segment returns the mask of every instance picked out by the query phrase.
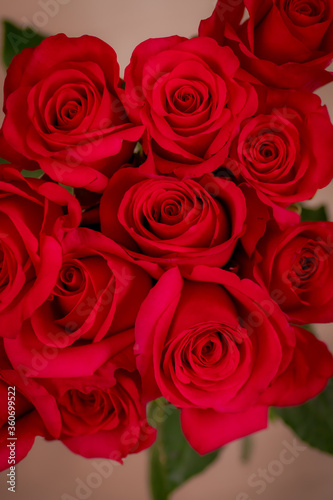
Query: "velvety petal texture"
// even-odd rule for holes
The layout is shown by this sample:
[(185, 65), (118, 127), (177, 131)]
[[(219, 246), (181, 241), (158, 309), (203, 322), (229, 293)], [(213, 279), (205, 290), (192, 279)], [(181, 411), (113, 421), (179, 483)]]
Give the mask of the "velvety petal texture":
[(158, 264), (161, 268), (167, 268), (175, 265), (192, 266), (200, 263), (208, 265), (223, 266), (230, 258), (238, 240), (245, 231), (246, 203), (242, 191), (232, 182), (228, 182), (208, 174), (197, 180), (181, 180), (169, 177), (143, 175), (138, 169), (124, 168), (114, 175), (101, 199), (100, 216), (102, 233), (112, 238), (124, 248), (129, 255), (140, 262), (146, 261)]
[(332, 289), (333, 269), (333, 222), (304, 222), (290, 227), (284, 231), (280, 231), (276, 227), (272, 227), (262, 239), (257, 247), (256, 252), (253, 258), (255, 278), (267, 288), (272, 296), (277, 296), (276, 290), (280, 292), (278, 300), (280, 306), (288, 316), (289, 320), (294, 323), (303, 324), (333, 322), (333, 293)]
[[(24, 394), (24, 384), (18, 375), (12, 368), (7, 357), (1, 339), (0, 348), (0, 400), (7, 403), (0, 406), (0, 470), (2, 471), (16, 464), (24, 458), (30, 450), (34, 443), (36, 436), (48, 436), (49, 432), (43, 423), (41, 416), (34, 405), (36, 402), (36, 397), (32, 396), (29, 400)], [(45, 402), (49, 417), (48, 426), (49, 430), (59, 436), (61, 424), (60, 414), (57, 410), (54, 400), (50, 395)], [(15, 430), (9, 427), (8, 416), (14, 411), (15, 415)], [(14, 432), (15, 441), (10, 439), (9, 431)], [(39, 409), (43, 412), (40, 405), (38, 405)], [(9, 446), (14, 443), (12, 448)]]
[[(218, 0), (214, 11), (211, 17), (201, 22), (199, 29), (199, 36), (214, 38), (220, 45), (230, 46), (240, 61), (242, 67), (264, 84), (276, 87), (292, 89), (303, 88), (313, 90), (332, 81), (332, 73), (325, 70), (333, 58), (333, 8), (330, 0), (247, 0), (237, 3), (234, 10), (227, 0)], [(239, 14), (245, 5), (250, 17), (241, 24)]]
[(318, 189), (327, 186), (333, 177), (333, 128), (326, 107), (321, 105), (320, 99), (310, 92), (292, 91), (280, 91), (263, 92), (260, 101), (259, 114), (243, 123), (238, 137), (235, 141), (230, 156), (237, 166), (237, 174), (275, 203), (282, 206), (312, 198)]
[(110, 362), (101, 367), (92, 377), (50, 381), (51, 391), (55, 392), (63, 423), (61, 440), (72, 451), (88, 458), (100, 457), (120, 461), (130, 453), (138, 452), (150, 446), (155, 439), (156, 431), (148, 425), (145, 414), (145, 409), (141, 402), (141, 383), (139, 374), (120, 368), (115, 371)]
[[(298, 355), (297, 346), (298, 334), (293, 327), (289, 326), (282, 312), (265, 291), (249, 280), (241, 280), (233, 273), (199, 265), (183, 279), (176, 268), (167, 271), (148, 295), (139, 312), (135, 327), (135, 349), (138, 359), (138, 367), (142, 377), (145, 397), (148, 401), (161, 395), (183, 410), (182, 420), (183, 430), (190, 443), (201, 453), (211, 451), (232, 440), (265, 427), (267, 419), (267, 397), (279, 383), (278, 394), (282, 394), (282, 382), (288, 385), (288, 404), (297, 403), (301, 397), (307, 399), (320, 392), (332, 373), (333, 359), (326, 347), (312, 336), (306, 340), (318, 353), (318, 357), (310, 355), (311, 348), (301, 348)], [(311, 384), (300, 387), (299, 379), (303, 377), (305, 362), (309, 365), (313, 377)], [(320, 366), (320, 358), (324, 351), (325, 369)]]
[(118, 95), (119, 79), (119, 69), (115, 53), (111, 47), (97, 38), (85, 35), (79, 38), (69, 38), (62, 33), (45, 39), (37, 48), (24, 50), (14, 59), (9, 68), (5, 84), (4, 110), (6, 114), (2, 129), (3, 139), (0, 143), (0, 156), (12, 160), (13, 150), (42, 168), (52, 179), (73, 187), (83, 187), (89, 190), (100, 192), (106, 187), (108, 177), (120, 167), (131, 156), (135, 143), (142, 135), (143, 127), (133, 126), (129, 121)]
[(174, 36), (169, 38), (151, 39), (143, 42), (134, 50), (130, 64), (125, 71), (125, 80), (126, 84), (123, 100), (127, 113), (133, 122), (145, 125), (145, 133), (143, 137), (143, 148), (150, 160), (146, 165), (152, 171), (164, 174), (174, 173), (179, 177), (197, 177), (218, 168), (226, 157), (232, 138), (240, 121), (254, 113), (257, 107), (257, 97), (254, 89), (243, 75), (238, 76), (239, 61), (228, 47), (221, 47), (213, 40), (207, 37), (187, 39)]
[[(63, 34), (47, 37), (36, 47), (25, 49), (11, 60), (4, 86), (4, 119), (0, 132), (0, 400), (9, 403), (0, 405), (0, 470), (8, 469), (8, 411), (15, 406), (8, 394), (15, 390), (16, 446), (15, 464), (27, 455), (37, 436), (62, 442), (68, 449), (84, 457), (118, 460), (152, 446), (157, 432), (147, 421), (148, 403), (158, 398), (180, 410), (182, 432), (192, 447), (202, 455), (267, 427), (270, 406), (298, 406), (319, 394), (333, 375), (333, 356), (325, 344), (301, 325), (333, 321), (333, 222), (301, 222), (308, 213), (300, 203), (310, 199), (333, 179), (333, 127), (326, 107), (313, 91), (333, 79), (327, 67), (333, 58), (333, 0), (218, 0), (212, 16), (200, 23), (198, 38), (172, 36), (145, 40), (136, 47), (121, 80), (116, 54), (109, 45), (92, 35), (70, 38)], [(158, 449), (163, 469), (163, 450)]]
[(85, 228), (79, 228), (68, 233), (62, 243), (62, 259), (48, 296), (34, 312), (29, 320), (24, 323), (17, 337), (6, 344), (6, 351), (13, 365), (17, 369), (22, 365), (31, 377), (70, 377), (91, 375), (99, 366), (124, 348), (124, 343), (131, 343), (131, 331), (141, 304), (151, 288), (151, 279), (145, 271), (124, 259), (127, 255), (120, 247), (99, 233)]
[[(81, 209), (77, 200), (69, 194), (67, 190), (56, 184), (38, 179), (25, 178), (14, 168), (7, 166), (0, 170), (0, 222), (1, 226), (0, 241), (0, 309), (1, 335), (5, 337), (14, 337), (18, 334), (23, 321), (31, 316), (34, 311), (46, 300), (52, 289), (52, 283), (56, 278), (61, 261), (61, 242), (65, 234), (80, 223), (81, 215)], [(53, 266), (49, 265), (52, 258)]]

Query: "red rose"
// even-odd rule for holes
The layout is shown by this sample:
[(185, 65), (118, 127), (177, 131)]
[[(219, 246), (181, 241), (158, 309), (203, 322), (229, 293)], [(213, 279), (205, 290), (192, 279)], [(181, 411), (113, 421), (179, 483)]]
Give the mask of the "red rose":
[[(31, 426), (26, 434), (33, 437), (45, 429), (43, 434), (48, 440), (59, 439), (74, 452), (86, 457), (101, 457), (121, 461), (127, 454), (137, 452), (151, 445), (155, 438), (155, 431), (147, 424), (145, 410), (141, 396), (141, 380), (136, 368), (133, 347), (134, 332), (132, 328), (89, 346), (82, 344), (73, 349), (69, 349), (64, 353), (49, 346), (38, 355), (45, 354), (44, 361), (50, 360), (58, 362), (58, 374), (38, 371), (38, 357), (34, 348), (30, 352), (34, 357), (33, 364), (35, 370), (29, 369), (22, 363), (16, 364), (10, 381), (22, 390), (23, 395), (33, 404), (24, 408), (35, 416), (34, 405), (39, 413), (38, 427), (27, 417), (24, 421)], [(12, 344), (6, 342), (5, 348), (7, 352), (11, 352)], [(26, 454), (34, 441), (30, 440), (25, 449)], [(81, 372), (77, 372), (77, 366), (81, 366)]]
[[(253, 30), (254, 53), (261, 59), (265, 59), (280, 64), (291, 62), (305, 62), (324, 57), (328, 65), (332, 57), (333, 45), (333, 9), (331, 0), (244, 0), (250, 15), (249, 29)], [(278, 38), (280, 43), (275, 43)]]
[(264, 83), (275, 87), (288, 88), (308, 88), (313, 90), (333, 80), (332, 75), (324, 69), (332, 62), (333, 54), (333, 10), (330, 0), (245, 0), (244, 3), (249, 13), (250, 18), (238, 26), (239, 14), (240, 5), (235, 6), (235, 12), (225, 13), (230, 3), (225, 0), (218, 0), (213, 15), (208, 19), (201, 22), (199, 30), (200, 36), (210, 36), (215, 39), (221, 44), (230, 45), (241, 62), (241, 66)]
[(186, 39), (174, 36), (169, 38), (151, 39), (143, 42), (134, 50), (130, 64), (125, 71), (125, 80), (126, 84), (123, 102), (132, 121), (145, 126), (146, 131), (143, 137), (143, 149), (147, 155), (151, 150), (153, 157), (148, 156), (150, 168), (163, 174), (173, 172), (180, 177), (197, 177), (207, 172), (211, 172), (220, 166), (227, 154), (231, 140), (234, 135), (240, 120), (252, 115), (257, 107), (257, 98), (253, 87), (247, 82), (245, 73), (238, 74), (239, 62), (229, 48), (220, 48), (213, 39), (205, 38)]
[[(47, 439), (60, 439), (72, 450), (86, 457), (104, 457), (119, 460), (126, 455), (151, 445), (155, 435), (153, 430), (147, 425), (141, 399), (141, 380), (137, 372), (133, 351), (134, 333), (133, 326), (140, 306), (151, 287), (151, 279), (141, 268), (125, 260), (126, 254), (119, 246), (99, 233), (86, 228), (79, 228), (68, 232), (61, 242), (62, 260), (54, 266), (57, 273), (50, 295), (22, 325), (19, 335), (14, 339), (4, 339), (5, 351), (23, 388), (25, 396), (30, 400), (32, 393), (36, 395), (35, 406), (39, 405), (43, 423), (48, 429), (53, 418), (61, 419), (61, 425), (56, 432), (50, 432)], [(46, 404), (52, 400), (53, 416), (48, 415)]]
[(326, 346), (305, 330), (295, 330), (289, 325), (280, 309), (259, 286), (249, 280), (240, 280), (234, 273), (198, 265), (189, 276), (190, 282), (182, 279), (177, 268), (167, 271), (148, 295), (139, 312), (135, 328), (137, 360), (142, 379), (145, 396), (148, 400), (162, 395), (175, 405), (182, 409), (182, 425), (184, 433), (192, 446), (201, 453), (209, 452), (232, 440), (266, 427), (268, 405), (291, 404), (300, 404), (323, 389), (333, 372), (333, 358)]
[(0, 311), (1, 335), (11, 337), (18, 334), (23, 321), (31, 316), (34, 311), (46, 300), (52, 289), (52, 282), (57, 278), (57, 266), (61, 261), (61, 241), (67, 230), (80, 224), (81, 210), (77, 200), (62, 187), (54, 183), (32, 178), (25, 178), (14, 168), (4, 166), (0, 171), (0, 225), (1, 229), (0, 238)]
[(51, 379), (44, 382), (50, 393), (54, 395), (62, 418), (62, 431), (59, 439), (72, 451), (88, 458), (98, 457), (109, 458), (119, 461), (130, 453), (138, 452), (150, 446), (155, 439), (156, 431), (147, 424), (145, 409), (141, 399), (141, 382), (139, 374), (135, 369), (135, 361), (131, 346), (120, 355), (121, 360), (114, 357), (95, 372), (92, 376), (71, 378), (64, 379), (60, 378)]
[(230, 156), (236, 162), (238, 175), (267, 197), (274, 203), (284, 206), (311, 198), (316, 193), (317, 189), (325, 187), (333, 178), (333, 128), (326, 107), (321, 105), (320, 98), (308, 92), (279, 90), (268, 92), (257, 116), (244, 121), (238, 138), (234, 141)]
[(5, 344), (7, 353), (14, 367), (30, 377), (75, 377), (91, 375), (103, 363), (107, 361), (114, 350), (123, 348), (122, 340), (116, 347), (100, 346), (100, 341), (134, 326), (135, 319), (142, 302), (151, 288), (151, 278), (139, 267), (123, 259), (126, 254), (113, 242), (99, 233), (88, 229), (80, 228), (68, 233), (62, 243), (63, 260), (56, 266), (57, 276), (53, 283), (49, 296), (33, 313), (30, 320), (25, 322), (17, 338)]
[(181, 179), (160, 176), (151, 178), (144, 175), (136, 168), (123, 168), (114, 175), (102, 197), (100, 208), (101, 231), (121, 244), (130, 256), (141, 261), (153, 262), (165, 268), (177, 265), (195, 265), (199, 263), (215, 266), (223, 266), (231, 256), (237, 241), (245, 231), (246, 203), (242, 192), (233, 182), (223, 180), (208, 173), (199, 180)]
[(199, 36), (206, 36), (214, 38), (221, 46), (224, 41), (224, 32), (226, 23), (230, 24), (234, 29), (238, 28), (244, 15), (245, 7), (243, 0), (217, 0), (215, 8), (212, 14), (209, 18), (202, 20), (199, 27)]
[(2, 142), (0, 153), (2, 157), (11, 159), (11, 148), (36, 163), (53, 179), (70, 186), (81, 187), (100, 192), (105, 188), (108, 177), (124, 163), (131, 156), (135, 142), (139, 139), (143, 131), (142, 127), (135, 127), (129, 122), (118, 96), (119, 70), (115, 52), (107, 44), (95, 37), (85, 36), (78, 38), (69, 38), (62, 34), (46, 38), (38, 47), (24, 50), (14, 58), (8, 70), (4, 90), (4, 110), (6, 114), (2, 131), (9, 148)]
[(333, 271), (333, 222), (305, 222), (291, 227), (283, 232), (271, 229), (259, 243), (253, 263), (254, 267), (254, 274), (258, 281), (266, 286), (272, 296), (277, 302), (292, 322), (301, 324), (333, 322), (333, 291), (332, 287)]

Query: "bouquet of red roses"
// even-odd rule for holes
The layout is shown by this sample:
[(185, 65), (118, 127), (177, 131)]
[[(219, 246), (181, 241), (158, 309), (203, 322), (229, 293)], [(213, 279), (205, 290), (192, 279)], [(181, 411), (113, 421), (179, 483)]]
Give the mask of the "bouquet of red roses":
[[(41, 40), (37, 35), (30, 37), (30, 46), (16, 55), (9, 66), (4, 87), (4, 119), (0, 133), (0, 252), (0, 389), (2, 396), (0, 443), (1, 470), (12, 467), (28, 453), (36, 436), (62, 441), (70, 450), (85, 457), (100, 457), (118, 460), (151, 446), (170, 413), (180, 414), (181, 430), (190, 446), (202, 456), (267, 426), (269, 408), (301, 405), (322, 392), (333, 375), (333, 356), (307, 325), (333, 321), (333, 222), (315, 219), (301, 204), (333, 179), (333, 127), (326, 107), (313, 92), (333, 79), (327, 68), (333, 58), (333, 5), (331, 1), (219, 0), (211, 17), (201, 22), (198, 36), (191, 39), (175, 36), (147, 40), (136, 47), (121, 80), (115, 51), (103, 41), (91, 36), (68, 38), (64, 33)], [(14, 37), (7, 22), (7, 44)], [(204, 466), (216, 456), (208, 454)], [(333, 452), (331, 442), (325, 451)]]

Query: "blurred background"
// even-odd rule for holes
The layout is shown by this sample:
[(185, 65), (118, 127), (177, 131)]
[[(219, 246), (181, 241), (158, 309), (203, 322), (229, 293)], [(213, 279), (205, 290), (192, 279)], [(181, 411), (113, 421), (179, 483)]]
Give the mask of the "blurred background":
[[(253, 451), (249, 461), (241, 463), (241, 442), (235, 442), (225, 448), (216, 462), (202, 474), (191, 480), (174, 494), (173, 500), (282, 500), (331, 500), (333, 496), (333, 457), (312, 449), (296, 440), (292, 432), (280, 421), (272, 422), (269, 429), (256, 434), (253, 438)], [(210, 16), (215, 5), (215, 0), (14, 0), (7, 2), (0, 0), (0, 17), (47, 34), (63, 32), (69, 36), (88, 34), (97, 36), (111, 45), (117, 53), (122, 75), (135, 46), (147, 38), (173, 35), (192, 36), (196, 34), (199, 21)], [(148, 452), (126, 458), (122, 466), (117, 463), (85, 459), (73, 454), (59, 442), (46, 442), (38, 437), (29, 455), (16, 468), (16, 500), (77, 500), (81, 499), (102, 500), (149, 500), (148, 473)], [(307, 204), (314, 207), (324, 203), (329, 205), (330, 221), (333, 217), (333, 189), (332, 184), (320, 192)], [(315, 331), (329, 344), (333, 353), (333, 325), (318, 325)], [(333, 118), (333, 83), (317, 92), (328, 106)], [(0, 498), (6, 500), (13, 497), (7, 490), (6, 472), (1, 472), (0, 477)], [(280, 454), (284, 449), (292, 449), (287, 456), (295, 459), (281, 466)], [(0, 71), (1, 88), (5, 77), (5, 70), (1, 66)], [(104, 464), (104, 477), (96, 470)], [(269, 479), (259, 482), (265, 473)]]

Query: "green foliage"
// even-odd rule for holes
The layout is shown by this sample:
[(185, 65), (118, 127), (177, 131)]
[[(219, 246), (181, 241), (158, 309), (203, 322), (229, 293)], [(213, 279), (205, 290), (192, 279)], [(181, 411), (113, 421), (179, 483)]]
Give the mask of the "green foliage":
[(245, 463), (249, 461), (251, 457), (253, 449), (253, 439), (251, 436), (247, 436), (241, 440), (241, 461)]
[(321, 206), (315, 209), (305, 208), (307, 207), (302, 207), (301, 217), (301, 221), (303, 222), (308, 221), (312, 222), (315, 221), (327, 221), (328, 219), (326, 208), (324, 205)]
[(181, 430), (180, 415), (180, 411), (163, 399), (159, 399), (152, 403), (150, 409), (150, 415), (149, 419), (151, 424), (157, 427), (157, 439), (151, 449), (150, 462), (151, 484), (151, 488), (154, 500), (167, 500), (171, 492), (183, 484), (189, 479), (195, 475), (201, 472), (217, 458), (219, 452), (214, 452), (203, 456), (199, 455), (187, 442)]
[(333, 454), (333, 379), (331, 379), (328, 384), (325, 390), (315, 398), (300, 406), (283, 408), (275, 408), (275, 411), (284, 421), (300, 438), (311, 446), (327, 453)]
[(41, 178), (44, 173), (43, 170), (37, 169), (39, 170), (32, 170), (34, 171), (26, 170), (22, 170), (21, 173), (24, 177), (39, 178)]
[(30, 28), (23, 29), (18, 26), (7, 20), (3, 20), (3, 31), (4, 35), (3, 46), (3, 51), (2, 55), (4, 64), (7, 68), (9, 66), (14, 56), (20, 53), (23, 49), (39, 45), (41, 41), (48, 36), (36, 32)]

